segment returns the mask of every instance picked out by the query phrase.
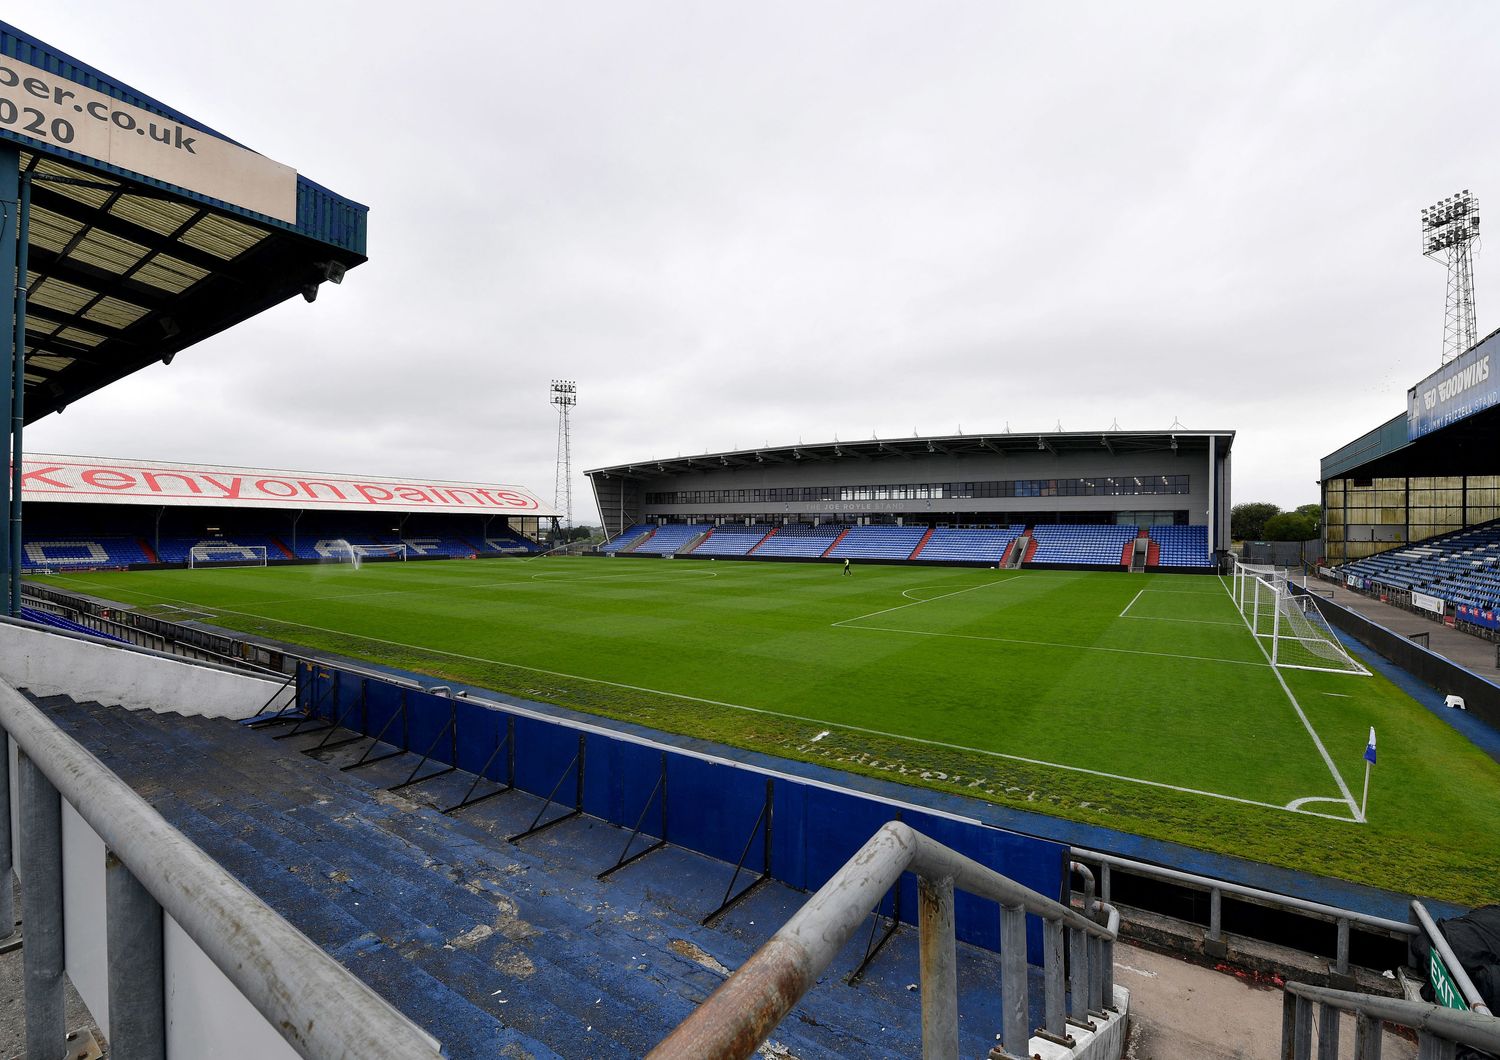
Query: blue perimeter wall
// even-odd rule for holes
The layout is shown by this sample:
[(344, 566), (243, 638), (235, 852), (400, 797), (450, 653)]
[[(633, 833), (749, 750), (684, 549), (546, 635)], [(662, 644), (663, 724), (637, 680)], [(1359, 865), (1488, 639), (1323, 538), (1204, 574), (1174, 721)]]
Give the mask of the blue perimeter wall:
[[(383, 742), (420, 755), (432, 750), (428, 771), (440, 762), (506, 784), (513, 758), (515, 788), (545, 798), (556, 789), (560, 812), (572, 808), (578, 786), (574, 760), (584, 742), (583, 812), (616, 825), (632, 829), (648, 805), (641, 834), (662, 839), (660, 795), (652, 795), (665, 768), (667, 806), (665, 838), (673, 844), (735, 865), (751, 839), (739, 888), (764, 871), (793, 888), (812, 892), (827, 882), (882, 824), (898, 818), (912, 828), (1051, 899), (1062, 900), (1069, 849), (1066, 845), (907, 807), (901, 809), (875, 797), (627, 738), (581, 730), (560, 720), (543, 720), (491, 705), (405, 688), (357, 673), (303, 663), (297, 673), (298, 703), (303, 710), (374, 738), (384, 730)], [(996, 952), (999, 948), (999, 908), (997, 903), (959, 892), (954, 906), (958, 939)], [(908, 872), (901, 879), (900, 920), (915, 924), (917, 911), (916, 878)], [(1043, 962), (1041, 919), (1028, 916), (1028, 962)], [(771, 812), (770, 866), (765, 865), (765, 843), (757, 822), (766, 804), (769, 784)], [(494, 754), (513, 726), (514, 746)], [(891, 915), (895, 901), (887, 895), (880, 912)], [(444, 732), (451, 718), (455, 732)]]

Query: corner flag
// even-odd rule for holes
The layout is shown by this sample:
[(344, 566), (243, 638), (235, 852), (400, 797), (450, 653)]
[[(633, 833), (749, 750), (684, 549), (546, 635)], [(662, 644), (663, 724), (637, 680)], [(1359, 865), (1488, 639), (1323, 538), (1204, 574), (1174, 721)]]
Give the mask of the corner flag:
[(1366, 814), (1371, 766), (1375, 764), (1377, 755), (1376, 748), (1376, 736), (1375, 729), (1371, 727), (1367, 746), (1363, 755), (1366, 765), (1363, 794), (1359, 813), (1360, 821), (1367, 820)]

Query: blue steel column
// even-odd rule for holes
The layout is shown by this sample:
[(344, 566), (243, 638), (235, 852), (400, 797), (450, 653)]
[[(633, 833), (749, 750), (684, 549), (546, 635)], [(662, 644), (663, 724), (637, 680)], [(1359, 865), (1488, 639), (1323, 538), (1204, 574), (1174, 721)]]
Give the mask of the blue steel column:
[(20, 191), (16, 258), (17, 264), (14, 317), (15, 324), (12, 375), (11, 486), (9, 502), (10, 552), (9, 591), (9, 614), (19, 616), (21, 612), (23, 440), (24, 423), (26, 318), (28, 287), (27, 279), (29, 263), (29, 217), (32, 181), (30, 173), (20, 174)]
[(10, 779), (9, 734), (0, 728), (0, 940), (9, 938), (15, 930), (13, 871), (13, 849), (10, 807)]
[[(0, 277), (16, 265), (15, 246), (19, 209), (20, 151), (12, 144), (0, 144)], [(11, 613), (9, 606), (9, 589), (12, 579), (13, 552), (11, 538), (12, 528), (8, 517), (13, 476), (0, 473), (0, 501), (6, 516), (0, 519), (0, 580), (4, 587), (7, 614)], [(12, 396), (18, 382), (24, 386), (24, 379), (17, 380), (14, 374), (15, 355), (4, 342), (0, 342), (0, 361), (0, 401), (6, 401), (6, 409), (13, 406)], [(9, 326), (12, 322), (11, 313), (0, 313), (0, 325)], [(5, 445), (4, 452), (11, 453), (11, 445)]]
[(56, 1057), (65, 1049), (63, 884), (62, 871), (61, 797), (41, 770), (23, 751), (18, 757), (20, 843), (24, 932), (23, 967), (26, 1056), (41, 1058)]

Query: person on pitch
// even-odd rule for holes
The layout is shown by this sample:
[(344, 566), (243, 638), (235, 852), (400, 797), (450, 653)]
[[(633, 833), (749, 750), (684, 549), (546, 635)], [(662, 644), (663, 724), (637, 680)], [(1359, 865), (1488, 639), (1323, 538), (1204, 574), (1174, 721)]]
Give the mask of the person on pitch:
[(842, 575), (847, 576), (852, 575), (851, 563), (850, 559), (846, 557), (843, 563), (843, 568)]

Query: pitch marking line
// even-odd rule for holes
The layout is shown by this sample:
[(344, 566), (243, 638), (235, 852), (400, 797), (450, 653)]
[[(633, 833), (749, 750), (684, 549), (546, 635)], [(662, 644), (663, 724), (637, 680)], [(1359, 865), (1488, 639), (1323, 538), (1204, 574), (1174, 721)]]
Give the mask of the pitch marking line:
[(1157, 616), (1132, 615), (1127, 614), (1138, 601), (1142, 595), (1149, 592), (1165, 595), (1178, 595), (1205, 596), (1210, 594), (1143, 588), (1137, 593), (1120, 613), (1118, 617), (1136, 620), (1157, 621), (1163, 621), (1203, 625), (1218, 625), (1237, 626), (1241, 623), (1204, 619), (1181, 618)]
[[(1355, 822), (1363, 824), (1366, 820), (1352, 796), (1351, 792), (1341, 775), (1317, 732), (1277, 667), (1271, 662), (1271, 658), (1247, 619), (1242, 615), (1243, 623), (1252, 634), (1252, 639), (1270, 667), (1273, 673), (1334, 779), (1348, 807)], [(1219, 575), (1222, 585), (1223, 576)], [(1234, 594), (1230, 590), (1231, 600)]]
[[(338, 636), (480, 663), (506, 666), (530, 672), (687, 701), (839, 729), (851, 732), (1013, 761), (1224, 801), (1349, 823), (1349, 818), (1224, 794), (990, 750), (805, 716), (782, 711), (733, 703), (614, 681), (459, 653), (383, 638), (374, 637), (227, 608), (218, 608), (218, 613), (274, 622)], [(136, 596), (171, 603), (190, 603), (180, 599), (127, 590), (118, 590)]]
[(831, 626), (842, 626), (907, 608), (929, 603), (974, 591), (980, 589), (994, 586), (1017, 580), (1016, 577), (1001, 579), (996, 579), (983, 583), (940, 595), (880, 610), (863, 615), (830, 623)]
[(1137, 655), (1246, 666), (1260, 668), (1269, 664), (1249, 660), (1238, 660), (1135, 649), (1116, 648), (1068, 643), (981, 635), (911, 630), (893, 627), (855, 626), (850, 625), (843, 628), (902, 634), (910, 636), (941, 637), (1074, 650)]
[[(454, 593), (525, 586), (528, 581), (551, 576), (570, 576), (571, 572), (556, 571), (532, 574), (523, 578), (499, 579), (469, 584), (450, 583), (434, 586), (388, 590), (370, 591), (276, 599), (261, 602), (261, 606), (269, 606), (370, 599), (379, 597), (416, 595), (441, 592)], [(688, 569), (673, 573), (659, 572), (654, 573), (673, 580), (693, 575), (714, 578), (720, 577), (717, 572)], [(640, 580), (641, 575), (619, 574), (596, 576), (573, 576), (576, 581)]]

